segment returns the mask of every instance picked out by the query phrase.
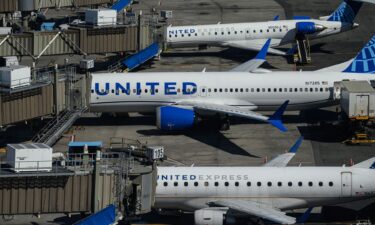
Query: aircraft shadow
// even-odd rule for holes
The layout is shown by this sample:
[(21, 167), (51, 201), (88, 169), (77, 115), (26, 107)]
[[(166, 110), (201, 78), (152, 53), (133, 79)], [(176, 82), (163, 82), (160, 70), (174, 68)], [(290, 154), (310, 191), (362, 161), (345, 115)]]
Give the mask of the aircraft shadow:
[(137, 133), (147, 136), (165, 136), (184, 135), (187, 137), (191, 138), (200, 142), (234, 155), (238, 155), (256, 158), (260, 158), (261, 157), (251, 154), (231, 141), (234, 138), (228, 138), (216, 128), (204, 128), (199, 126), (189, 130), (177, 132), (177, 131), (172, 132), (168, 131), (163, 131), (156, 129), (142, 130), (138, 130)]

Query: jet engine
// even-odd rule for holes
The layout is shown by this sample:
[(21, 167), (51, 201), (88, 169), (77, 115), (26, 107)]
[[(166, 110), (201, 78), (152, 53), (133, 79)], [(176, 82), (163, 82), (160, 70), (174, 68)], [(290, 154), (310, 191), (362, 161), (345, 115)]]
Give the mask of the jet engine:
[(173, 106), (161, 106), (163, 107), (158, 107), (156, 110), (156, 122), (158, 129), (165, 130), (182, 130), (190, 128), (196, 123), (196, 117), (195, 113), (192, 109)]
[(297, 33), (302, 34), (311, 34), (322, 31), (327, 28), (321, 25), (316, 24), (313, 22), (297, 22), (296, 25), (296, 29)]
[(225, 216), (227, 212), (226, 210), (215, 209), (211, 209), (207, 208), (209, 209), (204, 209), (196, 210), (194, 213), (194, 215), (195, 225), (224, 225), (225, 223)]

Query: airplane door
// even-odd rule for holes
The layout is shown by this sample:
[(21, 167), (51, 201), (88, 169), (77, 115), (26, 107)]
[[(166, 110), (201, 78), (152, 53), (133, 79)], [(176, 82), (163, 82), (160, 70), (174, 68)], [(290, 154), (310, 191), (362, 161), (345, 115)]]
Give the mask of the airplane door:
[(350, 172), (342, 172), (341, 175), (341, 180), (342, 182), (341, 187), (341, 191), (342, 197), (348, 197), (352, 195), (352, 173)]

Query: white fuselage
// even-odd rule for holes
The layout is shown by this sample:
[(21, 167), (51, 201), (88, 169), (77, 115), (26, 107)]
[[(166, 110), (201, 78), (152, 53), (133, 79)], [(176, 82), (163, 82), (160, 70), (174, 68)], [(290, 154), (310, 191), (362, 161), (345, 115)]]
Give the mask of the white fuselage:
[[(165, 36), (167, 45), (173, 47), (190, 47), (206, 45), (211, 46), (225, 46), (230, 45), (233, 41), (245, 47), (249, 43), (249, 49), (251, 44), (262, 46), (266, 39), (271, 39), (271, 48), (290, 43), (295, 42), (296, 32), (296, 24), (299, 22), (312, 22), (317, 25), (324, 26), (324, 30), (312, 34), (306, 35), (311, 39), (323, 37), (339, 33), (350, 30), (354, 28), (353, 24), (334, 21), (330, 21), (313, 19), (308, 19), (304, 20), (285, 20), (261, 22), (243, 23), (218, 24), (206, 25), (176, 26), (171, 26), (167, 27)], [(233, 46), (238, 46), (237, 44), (233, 44)]]
[(333, 205), (341, 203), (360, 200), (375, 196), (375, 170), (364, 168), (342, 167), (158, 167), (158, 179), (157, 183), (155, 207), (167, 209), (178, 209), (190, 211), (208, 207), (207, 203), (223, 199), (249, 200), (267, 204), (282, 210), (302, 208), (326, 205)]
[(201, 102), (223, 104), (253, 110), (273, 110), (289, 99), (287, 110), (301, 110), (332, 105), (336, 103), (332, 97), (333, 93), (334, 82), (345, 80), (375, 80), (375, 74), (363, 74), (332, 72), (281, 72), (259, 73), (235, 72), (170, 72), (148, 73), (118, 73), (92, 74), (91, 111), (104, 112), (154, 112), (158, 107), (182, 102), (186, 103)]

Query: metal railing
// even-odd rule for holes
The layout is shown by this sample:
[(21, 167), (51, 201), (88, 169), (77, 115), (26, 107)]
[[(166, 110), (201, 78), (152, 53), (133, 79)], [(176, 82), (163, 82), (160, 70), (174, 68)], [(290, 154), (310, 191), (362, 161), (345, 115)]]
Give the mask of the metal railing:
[(134, 169), (134, 159), (123, 153), (101, 153), (74, 153), (66, 154), (63, 158), (50, 160), (22, 161), (0, 161), (0, 176), (14, 175), (18, 176), (29, 175), (41, 176), (42, 175), (51, 175), (58, 176), (59, 174), (64, 175), (68, 173), (73, 173), (85, 171), (86, 172), (91, 172), (96, 167), (100, 173), (105, 173), (128, 174), (128, 172)]

